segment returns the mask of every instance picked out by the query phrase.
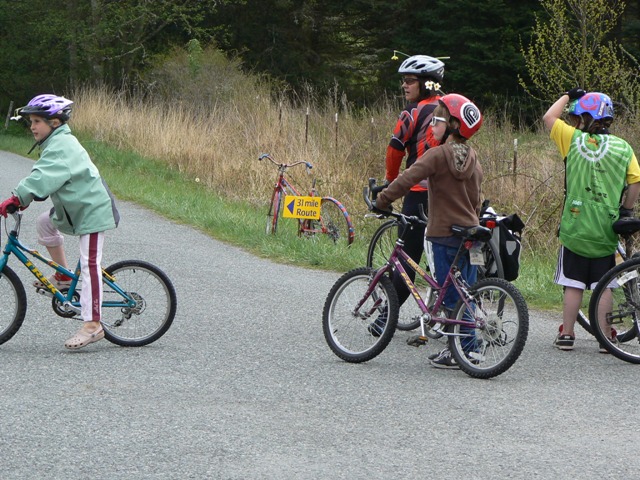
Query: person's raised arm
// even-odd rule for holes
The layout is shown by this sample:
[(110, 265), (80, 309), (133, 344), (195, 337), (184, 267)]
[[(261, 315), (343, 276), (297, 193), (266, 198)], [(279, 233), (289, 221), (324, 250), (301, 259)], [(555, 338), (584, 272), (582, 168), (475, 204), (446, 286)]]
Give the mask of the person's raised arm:
[(560, 118), (568, 102), (578, 99), (585, 95), (587, 93), (582, 88), (576, 87), (563, 94), (546, 112), (543, 117), (543, 122), (547, 130), (551, 130), (556, 120)]

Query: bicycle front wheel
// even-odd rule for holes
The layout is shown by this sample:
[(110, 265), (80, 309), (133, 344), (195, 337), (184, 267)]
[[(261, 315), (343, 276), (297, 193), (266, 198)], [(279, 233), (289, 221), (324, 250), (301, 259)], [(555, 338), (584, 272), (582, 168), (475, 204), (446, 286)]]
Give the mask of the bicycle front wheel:
[(592, 294), (589, 305), (589, 315), (591, 328), (600, 345), (613, 355), (628, 362), (638, 364), (640, 363), (640, 336), (638, 332), (638, 317), (640, 313), (640, 259), (632, 259), (624, 262), (611, 269), (598, 283)]
[(590, 324), (589, 318), (585, 312), (581, 309), (580, 309), (577, 316), (576, 320), (579, 325), (586, 331), (590, 334), (592, 335), (594, 334)]
[(379, 268), (386, 264), (395, 246), (398, 236), (398, 222), (395, 220), (388, 220), (381, 224), (374, 233), (369, 244), (367, 255), (366, 266), (375, 269)]
[[(369, 244), (367, 255), (367, 266), (376, 270), (386, 264), (395, 246), (399, 233), (398, 229), (400, 224), (395, 220), (388, 220), (380, 225), (373, 235)], [(397, 326), (398, 330), (408, 331), (413, 330), (420, 326), (420, 319), (422, 312), (415, 301), (411, 297), (400, 306), (400, 311)], [(432, 302), (432, 291), (429, 284), (416, 275), (415, 284), (424, 302), (428, 305)], [(441, 334), (436, 334), (431, 328), (427, 328), (425, 333), (431, 338), (438, 338)]]
[[(577, 316), (577, 322), (584, 330), (590, 334), (596, 336), (591, 326), (590, 320), (588, 315), (581, 309), (580, 309)], [(617, 341), (622, 342), (626, 342), (636, 334), (633, 330), (628, 330), (625, 332), (620, 332)]]
[(354, 241), (354, 229), (349, 215), (344, 206), (336, 200), (330, 197), (323, 197), (321, 203), (320, 218), (316, 221), (310, 221), (311, 229), (313, 233), (320, 233), (336, 245), (340, 241), (346, 241), (348, 246)]
[(16, 273), (7, 266), (5, 266), (0, 275), (0, 297), (2, 305), (0, 309), (0, 344), (4, 343), (10, 339), (17, 333), (23, 322), (26, 314), (27, 302), (25, 291), (22, 283)]
[[(578, 313), (576, 320), (579, 325), (588, 333), (595, 336), (588, 314), (588, 301), (590, 301), (590, 296), (587, 300), (587, 296), (592, 292), (586, 291), (585, 290), (584, 294), (583, 302), (587, 302), (587, 306), (584, 310), (581, 308)], [(621, 331), (618, 340), (624, 342), (628, 341), (630, 337), (635, 334), (630, 330), (625, 333)]]
[(117, 262), (104, 270), (115, 279), (114, 283), (136, 301), (136, 306), (132, 307), (122, 305), (123, 297), (104, 282), (104, 291), (102, 315), (102, 324), (105, 331), (105, 338), (118, 345), (131, 347), (147, 345), (157, 340), (165, 334), (174, 320), (177, 304), (175, 289), (166, 274), (157, 267), (149, 263), (135, 260)]
[(476, 321), (476, 328), (457, 324), (450, 328), (449, 348), (461, 369), (470, 376), (483, 379), (494, 377), (504, 372), (512, 366), (523, 350), (528, 334), (529, 323), (528, 308), (522, 295), (515, 286), (503, 279), (491, 278), (477, 282), (469, 289), (470, 299), (469, 307), (460, 300), (454, 312), (454, 319)]
[[(390, 342), (394, 334), (398, 317), (398, 302), (395, 290), (388, 276), (383, 276), (370, 294), (366, 296), (375, 272), (367, 267), (353, 270), (343, 275), (332, 287), (325, 302), (323, 313), (323, 331), (327, 344), (338, 357), (348, 362), (357, 363), (368, 361), (380, 354)], [(360, 308), (356, 308), (360, 301), (364, 301)]]

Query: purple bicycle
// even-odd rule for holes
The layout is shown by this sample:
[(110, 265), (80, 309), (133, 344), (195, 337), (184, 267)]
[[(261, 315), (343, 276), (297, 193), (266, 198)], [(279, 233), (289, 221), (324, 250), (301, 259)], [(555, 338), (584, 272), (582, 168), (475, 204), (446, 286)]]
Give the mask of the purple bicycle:
[[(368, 361), (380, 354), (390, 342), (396, 329), (399, 309), (397, 295), (389, 275), (394, 269), (398, 270), (422, 313), (420, 320), (421, 333), (408, 338), (407, 343), (414, 346), (424, 345), (428, 340), (427, 329), (435, 330), (448, 338), (449, 349), (462, 370), (472, 377), (485, 379), (497, 376), (511, 367), (520, 355), (526, 342), (529, 325), (528, 308), (522, 295), (515, 286), (501, 278), (486, 278), (469, 287), (456, 266), (462, 254), (476, 242), (487, 242), (491, 237), (491, 230), (481, 226), (466, 227), (454, 226), (451, 231), (463, 240), (445, 282), (441, 285), (403, 251), (404, 235), (400, 235), (386, 264), (376, 270), (369, 267), (358, 268), (343, 275), (331, 288), (323, 308), (323, 333), (330, 348), (337, 356), (346, 361), (356, 363)], [(425, 219), (407, 216), (400, 213), (376, 210), (371, 202), (369, 186), (364, 189), (364, 198), (370, 210), (393, 217), (404, 226), (401, 230), (407, 233), (411, 224), (425, 223)], [(429, 300), (423, 299), (401, 263), (401, 259), (430, 286), (432, 294)], [(451, 312), (443, 306), (444, 294), (450, 288), (455, 288), (461, 298)]]

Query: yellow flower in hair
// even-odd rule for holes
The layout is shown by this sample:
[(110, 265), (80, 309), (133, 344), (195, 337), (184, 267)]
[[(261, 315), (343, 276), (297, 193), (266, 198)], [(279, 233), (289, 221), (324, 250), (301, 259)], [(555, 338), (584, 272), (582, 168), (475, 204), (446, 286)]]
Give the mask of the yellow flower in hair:
[(425, 82), (425, 88), (429, 90), (438, 90), (442, 87), (441, 86), (439, 83), (431, 81), (429, 81)]

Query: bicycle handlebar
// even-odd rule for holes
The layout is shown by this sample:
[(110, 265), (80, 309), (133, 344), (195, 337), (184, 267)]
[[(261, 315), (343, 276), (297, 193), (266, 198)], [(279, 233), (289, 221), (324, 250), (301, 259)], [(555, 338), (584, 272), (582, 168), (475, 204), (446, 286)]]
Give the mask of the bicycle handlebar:
[(372, 200), (376, 199), (378, 193), (383, 190), (387, 186), (376, 187), (376, 178), (370, 178), (368, 186), (364, 187), (363, 192), (363, 196), (369, 210), (381, 216), (389, 216), (397, 219), (402, 225), (413, 224), (427, 224), (427, 218), (422, 204), (419, 205), (420, 217), (414, 216), (408, 216), (398, 212), (394, 212), (391, 210), (383, 210), (378, 208), (374, 205)]
[(309, 162), (305, 161), (298, 161), (292, 164), (280, 163), (276, 162), (269, 153), (264, 153), (259, 156), (258, 160), (261, 161), (264, 159), (270, 160), (269, 161), (280, 168), (289, 168), (301, 164), (305, 164), (307, 169), (312, 169), (313, 165)]

